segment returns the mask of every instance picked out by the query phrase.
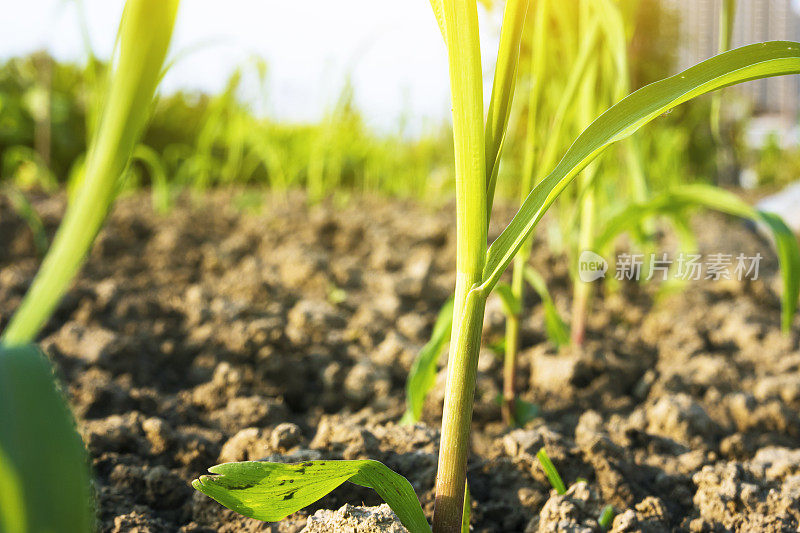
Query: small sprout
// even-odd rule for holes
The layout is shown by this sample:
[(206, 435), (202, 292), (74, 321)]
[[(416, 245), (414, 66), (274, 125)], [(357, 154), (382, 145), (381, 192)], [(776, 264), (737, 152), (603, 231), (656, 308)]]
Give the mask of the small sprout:
[(445, 346), (450, 339), (453, 318), (454, 300), (451, 296), (445, 303), (440, 310), (436, 320), (431, 338), (420, 351), (412, 365), (406, 384), (406, 412), (401, 420), (401, 424), (412, 424), (421, 420), (422, 410), (426, 396), (435, 383), (437, 363)]
[[(529, 422), (539, 416), (540, 412), (539, 406), (533, 403), (525, 401), (519, 398), (514, 397), (513, 425), (517, 427), (523, 427)], [(502, 394), (498, 394), (495, 398), (495, 403), (500, 406), (505, 405), (505, 399)]]
[(560, 496), (566, 493), (566, 487), (561, 477), (552, 462), (548, 456), (544, 447), (542, 447), (537, 453), (537, 457), (544, 470), (546, 475), (552, 486)]
[(615, 515), (614, 509), (612, 505), (606, 505), (603, 509), (598, 520), (599, 526), (605, 530), (610, 529)]
[(335, 285), (331, 284), (328, 290), (328, 301), (335, 305), (341, 304), (347, 300), (347, 292), (343, 289)]

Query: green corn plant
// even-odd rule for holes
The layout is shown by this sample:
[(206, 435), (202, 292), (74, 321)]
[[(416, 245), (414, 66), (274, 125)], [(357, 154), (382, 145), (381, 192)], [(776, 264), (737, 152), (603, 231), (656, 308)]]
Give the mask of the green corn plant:
[[(567, 488), (561, 476), (549, 457), (544, 446), (538, 451), (536, 456), (551, 485), (558, 495), (563, 495), (567, 492)], [(610, 505), (606, 505), (601, 511), (598, 522), (601, 528), (605, 530), (610, 529), (615, 514), (614, 507)]]
[(672, 218), (685, 219), (687, 210), (702, 208), (715, 211), (764, 224), (769, 230), (774, 240), (781, 271), (783, 290), (781, 310), (781, 326), (783, 331), (789, 333), (800, 293), (800, 279), (797, 274), (800, 270), (800, 250), (795, 236), (782, 219), (776, 215), (756, 210), (733, 193), (717, 187), (701, 184), (692, 184), (660, 193), (643, 202), (630, 204), (606, 222), (595, 242), (595, 247), (605, 255), (609, 255), (611, 246), (615, 238), (642, 220), (655, 215), (666, 215)]
[[(164, 59), (171, 35), (177, 1), (159, 2), (152, 0), (138, 0), (127, 3), (119, 38), (119, 55), (109, 87), (98, 129), (92, 140), (85, 168), (85, 174), (69, 205), (52, 245), (32, 285), (2, 336), (5, 345), (24, 344), (31, 341), (50, 315), (79, 268), (105, 218), (129, 159), (144, 126), (156, 87), (161, 78)], [(152, 13), (158, 13), (158, 17), (148, 21)]]
[[(519, 189), (523, 200), (533, 186), (555, 165), (558, 152), (566, 143), (572, 130), (581, 131), (603, 109), (622, 99), (630, 90), (627, 44), (631, 31), (618, 4), (605, 0), (579, 2), (579, 16), (575, 18), (574, 5), (543, 0), (534, 5), (530, 45), (529, 90), (523, 162)], [(577, 261), (582, 250), (592, 250), (597, 231), (620, 203), (643, 203), (648, 199), (650, 187), (644, 176), (641, 146), (637, 139), (628, 139), (621, 150), (624, 169), (615, 169), (607, 158), (600, 169), (595, 162), (581, 174), (577, 195), (561, 202), (559, 224), (561, 239), (570, 236), (577, 227), (574, 243), (567, 247), (573, 281), (572, 318), (568, 341), (564, 341), (565, 326), (552, 303), (543, 280), (533, 286), (542, 300), (548, 337), (557, 346), (583, 343), (587, 316), (594, 285), (578, 280)], [(502, 414), (506, 423), (519, 425), (522, 421), (514, 418), (520, 403), (514, 387), (519, 346), (519, 322), (524, 310), (524, 285), (529, 280), (527, 263), (532, 241), (528, 240), (515, 258), (511, 285), (500, 284), (496, 291), (503, 301), (506, 319)], [(654, 219), (643, 217), (632, 230), (636, 244), (652, 247), (651, 236), (655, 234)], [(542, 87), (543, 72), (562, 71), (547, 63), (548, 58), (558, 54), (559, 65), (572, 64), (564, 80), (552, 75), (547, 76), (547, 87), (559, 87), (553, 98)], [(620, 185), (606, 186), (615, 171), (629, 176), (628, 191), (620, 202)], [(414, 377), (422, 367), (416, 362), (409, 375), (409, 384), (420, 381)], [(688, 222), (672, 216), (674, 226), (685, 226)], [(435, 366), (434, 361), (421, 352), (418, 362), (424, 360)], [(686, 232), (679, 231), (684, 241), (690, 239)], [(402, 419), (406, 422), (419, 419), (409, 417), (409, 413)], [(552, 46), (552, 53), (545, 53)]]
[[(580, 134), (555, 167), (532, 190), (513, 219), (492, 244), (487, 246), (487, 223), (491, 180), (486, 159), (488, 138), (495, 144), (502, 139), (507, 122), (503, 120), (484, 121), (481, 70), (476, 2), (472, 0), (434, 0), (433, 4), (448, 51), (456, 164), (457, 256), (457, 276), (443, 418), (436, 483), (433, 531), (437, 533), (457, 532), (462, 528), (467, 462), (476, 372), (485, 301), (545, 213), (578, 174), (608, 147), (627, 138), (642, 127), (673, 108), (697, 96), (744, 81), (800, 72), (800, 42), (775, 42), (752, 45), (714, 57), (676, 75), (645, 87), (624, 98), (597, 118)], [(241, 501), (237, 493), (258, 491), (263, 497), (261, 504), (267, 508), (279, 505), (286, 495), (274, 496), (276, 479), (261, 474), (266, 468), (263, 463), (241, 463), (229, 473), (204, 477), (194, 485), (220, 502)], [(302, 504), (320, 498), (339, 485), (325, 481), (330, 476), (319, 471), (302, 471), (309, 477)], [(410, 521), (405, 511), (397, 514), (412, 533), (428, 531), (429, 525)], [(514, 17), (526, 10), (509, 9), (513, 2), (508, 2), (503, 28), (516, 26)], [(414, 495), (400, 492), (396, 494), (407, 508), (420, 506)], [(329, 461), (324, 463), (328, 470), (346, 468), (344, 463)], [(485, 135), (486, 124), (502, 125), (495, 134)], [(794, 311), (798, 295), (784, 294)], [(252, 506), (244, 505), (238, 509), (252, 517)], [(388, 504), (399, 507), (395, 497)], [(377, 481), (370, 479), (369, 486), (377, 486)], [(320, 484), (312, 483), (319, 476)]]
[(161, 75), (176, 15), (179, 0), (127, 0), (118, 34), (118, 53), (97, 129), (90, 146), (84, 177), (68, 207), (64, 219), (33, 283), (0, 339), (0, 503), (0, 533), (34, 533), (49, 531), (84, 533), (93, 529), (88, 468), (83, 445), (74, 427), (74, 420), (53, 376), (51, 365), (32, 342), (53, 312), (81, 265), (106, 216), (142, 130)]

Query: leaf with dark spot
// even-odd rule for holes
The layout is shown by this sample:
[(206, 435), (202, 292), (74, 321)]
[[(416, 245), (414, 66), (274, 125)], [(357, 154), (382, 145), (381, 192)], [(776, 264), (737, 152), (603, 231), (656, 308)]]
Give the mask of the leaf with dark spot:
[(412, 533), (430, 533), (430, 528), (411, 485), (406, 479), (379, 462), (370, 460), (349, 461), (314, 461), (292, 464), (261, 462), (256, 461), (220, 464), (209, 469), (210, 475), (205, 475), (192, 482), (193, 487), (233, 510), (248, 517), (270, 522), (278, 521), (320, 499), (346, 481), (373, 489), (392, 509), (406, 528)]

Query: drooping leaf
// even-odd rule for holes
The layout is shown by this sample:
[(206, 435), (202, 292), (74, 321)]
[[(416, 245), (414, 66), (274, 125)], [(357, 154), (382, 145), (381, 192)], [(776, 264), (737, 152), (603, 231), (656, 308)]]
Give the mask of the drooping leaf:
[(695, 97), (720, 88), (751, 80), (800, 72), (800, 42), (776, 41), (747, 46), (714, 57), (671, 77), (640, 89), (613, 106), (594, 121), (577, 139), (551, 173), (535, 187), (509, 225), (489, 248), (482, 283), (479, 288), (482, 294), (488, 295), (517, 252), (549, 207), (577, 174), (608, 146), (629, 136), (643, 126), (667, 111)]
[(549, 339), (558, 347), (569, 345), (570, 339), (569, 328), (560, 315), (551, 296), (544, 278), (535, 270), (531, 266), (526, 266), (524, 273), (524, 278), (538, 294), (542, 302), (545, 319), (545, 328)]
[(768, 227), (773, 236), (780, 265), (783, 287), (781, 321), (783, 330), (788, 331), (794, 316), (800, 296), (800, 248), (796, 237), (779, 216), (758, 211), (734, 194), (718, 187), (701, 184), (682, 185), (679, 189), (665, 191), (645, 202), (630, 205), (609, 220), (596, 241), (597, 248), (603, 253), (608, 253), (608, 248), (616, 237), (645, 218), (657, 214), (672, 214), (679, 213), (689, 208), (705, 208), (763, 223)]
[(84, 447), (69, 409), (58, 388), (49, 362), (35, 346), (26, 345), (14, 347), (0, 347), (0, 533), (51, 532), (82, 533), (93, 530), (93, 521), (89, 469)]
[(373, 489), (392, 509), (410, 533), (427, 533), (431, 531), (416, 495), (408, 481), (378, 461), (368, 460), (352, 460), (348, 461), (313, 461), (291, 464), (252, 461), (220, 464), (208, 469), (213, 475), (205, 475), (192, 482), (194, 488), (240, 514), (248, 517), (270, 522), (278, 521), (320, 499), (346, 481)]
[(443, 350), (450, 338), (453, 316), (454, 300), (451, 296), (445, 303), (439, 312), (433, 330), (431, 338), (420, 351), (411, 367), (406, 385), (406, 401), (407, 409), (401, 421), (402, 424), (411, 424), (420, 420), (426, 396), (435, 383), (437, 364)]

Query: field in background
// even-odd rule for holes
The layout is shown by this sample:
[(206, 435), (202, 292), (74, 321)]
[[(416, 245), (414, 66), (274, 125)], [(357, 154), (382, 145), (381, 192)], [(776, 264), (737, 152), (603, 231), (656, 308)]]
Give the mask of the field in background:
[[(337, 102), (316, 123), (284, 123), (253, 114), (253, 105), (240, 99), (242, 79), (245, 75), (261, 81), (267, 101), (266, 64), (256, 59), (236, 71), (221, 94), (180, 93), (161, 95), (124, 187), (130, 190), (151, 186), (158, 209), (168, 209), (178, 191), (235, 185), (286, 190), (303, 188), (313, 201), (334, 193), (366, 192), (431, 200), (446, 198), (452, 189), (452, 138), (448, 123), (413, 136), (407, 133), (401, 119), (392, 133), (374, 132), (356, 105), (352, 86), (347, 82)], [(41, 53), (8, 60), (0, 66), (0, 183), (19, 190), (42, 189), (48, 192), (78, 179), (99, 100), (91, 96), (103, 92), (106, 65), (91, 54), (84, 65), (58, 63)], [(735, 93), (727, 93), (726, 141), (737, 155), (733, 161), (719, 156), (708, 119), (711, 99), (705, 98), (660, 119), (639, 135), (646, 176), (652, 190), (696, 180), (737, 186), (744, 168), (748, 185), (781, 185), (794, 179), (800, 166), (800, 150), (769, 135), (757, 148), (741, 150), (747, 139), (748, 105)], [(659, 8), (655, 0), (621, 2), (629, 26), (628, 55), (633, 90), (676, 71), (676, 57), (668, 44), (678, 37), (676, 14)], [(525, 98), (516, 99), (499, 180), (499, 196), (515, 197), (523, 165), (526, 115)], [(544, 94), (545, 106), (555, 107), (568, 73), (553, 69), (552, 90)], [(529, 50), (524, 48), (519, 91), (522, 95), (529, 80)], [(625, 174), (625, 164), (616, 164), (612, 153), (603, 172)], [(566, 43), (570, 36), (562, 34), (553, 37)]]

